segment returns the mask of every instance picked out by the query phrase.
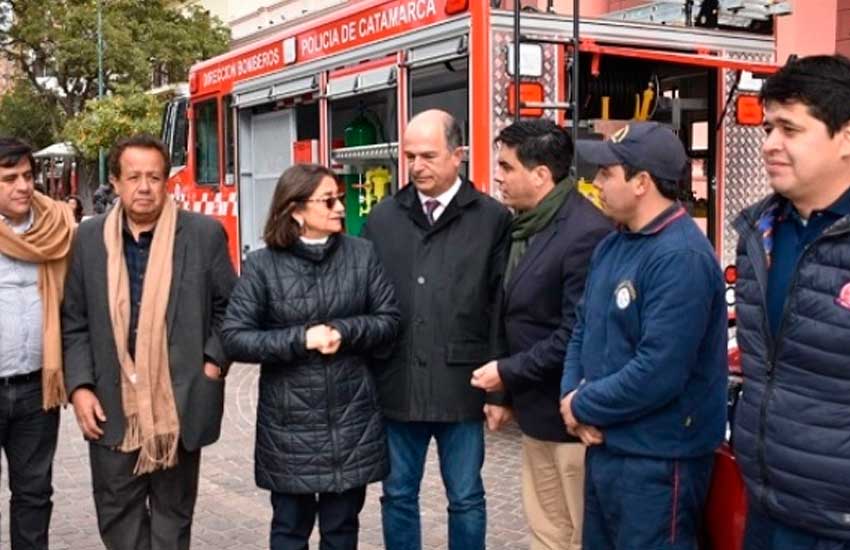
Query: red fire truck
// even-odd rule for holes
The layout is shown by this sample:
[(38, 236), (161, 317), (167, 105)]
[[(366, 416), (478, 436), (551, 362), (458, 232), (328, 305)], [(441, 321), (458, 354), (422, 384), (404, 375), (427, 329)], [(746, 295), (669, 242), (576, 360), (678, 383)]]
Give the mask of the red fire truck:
[[(606, 137), (633, 119), (653, 119), (669, 125), (680, 135), (692, 161), (690, 188), (684, 200), (693, 206), (693, 214), (714, 244), (723, 265), (733, 263), (735, 238), (730, 222), (745, 205), (768, 193), (760, 158), (761, 108), (756, 97), (762, 77), (776, 70), (775, 43), (770, 34), (624, 21), (611, 18), (581, 18), (578, 38), (569, 15), (554, 13), (522, 13), (520, 50), (515, 57), (515, 12), (491, 8), (492, 1), (474, 0), (361, 0), (300, 21), (252, 44), (195, 65), (190, 72), (188, 93), (168, 104), (162, 133), (171, 150), (174, 167), (168, 186), (183, 208), (217, 217), (229, 232), (232, 261), (238, 266), (245, 253), (263, 245), (261, 235), (275, 183), (283, 170), (295, 162), (312, 161), (337, 168), (346, 187), (346, 227), (355, 234), (373, 205), (405, 183), (406, 159), (399, 152), (399, 140), (411, 115), (436, 106), (449, 112), (461, 123), (468, 146), (465, 172), (479, 189), (498, 197), (498, 189), (491, 185), (494, 166), (493, 137), (514, 119), (518, 99), (522, 117), (550, 117), (582, 137)], [(711, 521), (728, 527), (712, 528), (713, 548), (737, 548), (744, 515), (740, 480), (729, 452), (719, 471), (729, 486), (713, 494)], [(591, 178), (588, 167), (578, 165), (578, 174)]]
[[(216, 216), (227, 228), (236, 265), (245, 253), (261, 245), (261, 232), (275, 180), (293, 162), (308, 160), (337, 167), (348, 183), (347, 226), (355, 233), (373, 204), (405, 183), (406, 166), (397, 144), (411, 115), (436, 106), (453, 114), (464, 128), (468, 151), (467, 174), (479, 188), (498, 197), (498, 190), (491, 185), (494, 164), (493, 137), (514, 118), (513, 12), (489, 8), (491, 2), (462, 0), (362, 0), (300, 22), (260, 41), (197, 64), (191, 69), (188, 94), (168, 104), (163, 133), (174, 155), (171, 191), (184, 208)], [(580, 69), (577, 101), (582, 109), (577, 135), (606, 136), (633, 118), (650, 118), (669, 124), (681, 136), (692, 159), (694, 213), (713, 242), (724, 265), (734, 258), (731, 220), (745, 204), (768, 192), (759, 157), (761, 111), (755, 96), (762, 76), (775, 70), (775, 46), (772, 35), (583, 18), (579, 39), (573, 41), (571, 17), (553, 13), (522, 13), (519, 93), (524, 117), (551, 117), (571, 129), (573, 121), (563, 106), (571, 99), (570, 67), (577, 51)]]

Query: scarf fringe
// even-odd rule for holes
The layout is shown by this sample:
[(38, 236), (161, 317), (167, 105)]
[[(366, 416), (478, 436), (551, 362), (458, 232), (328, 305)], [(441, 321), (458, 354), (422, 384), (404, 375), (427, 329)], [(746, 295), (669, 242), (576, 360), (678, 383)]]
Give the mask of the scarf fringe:
[(134, 414), (126, 418), (125, 433), (122, 441), (118, 448), (118, 450), (125, 453), (129, 453), (137, 450), (141, 448), (143, 440), (141, 427), (138, 414)]
[(128, 417), (125, 429), (125, 436), (118, 449), (121, 452), (127, 453), (139, 450), (139, 456), (133, 472), (134, 476), (150, 473), (158, 470), (171, 468), (177, 464), (179, 438), (177, 433), (171, 433), (159, 434), (144, 440), (138, 414)]
[(42, 378), (43, 394), (43, 408), (45, 411), (67, 404), (67, 399), (66, 390), (64, 385), (63, 372), (61, 368), (57, 370), (43, 370)]
[(178, 437), (176, 433), (169, 433), (165, 434), (160, 434), (146, 440), (140, 450), (138, 461), (134, 469), (134, 475), (140, 475), (150, 473), (157, 470), (171, 468), (177, 464)]

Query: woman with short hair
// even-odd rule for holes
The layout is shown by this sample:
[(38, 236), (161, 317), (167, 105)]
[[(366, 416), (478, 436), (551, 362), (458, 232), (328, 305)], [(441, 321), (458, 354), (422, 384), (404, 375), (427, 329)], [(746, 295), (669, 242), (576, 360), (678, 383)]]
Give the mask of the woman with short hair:
[(221, 332), (227, 352), (233, 360), (261, 364), (255, 452), (255, 475), (258, 486), (270, 490), (274, 512), (271, 527), (271, 550), (305, 549), (318, 514), (322, 548), (349, 549), (357, 548), (358, 516), (364, 502), (367, 484), (383, 479), (388, 472), (384, 428), (369, 364), (371, 355), (392, 344), (399, 328), (400, 314), (393, 289), (370, 242), (342, 234), (344, 214), (343, 199), (333, 172), (323, 166), (302, 164), (289, 167), (278, 180), (264, 233), (266, 248), (250, 253), (232, 296)]

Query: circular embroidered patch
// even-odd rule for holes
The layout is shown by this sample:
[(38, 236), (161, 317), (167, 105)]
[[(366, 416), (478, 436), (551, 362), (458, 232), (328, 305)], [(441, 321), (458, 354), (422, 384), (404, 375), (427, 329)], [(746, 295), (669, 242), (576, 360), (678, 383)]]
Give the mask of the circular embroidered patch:
[(615, 291), (615, 303), (620, 310), (624, 310), (629, 307), (629, 306), (636, 297), (636, 292), (634, 286), (630, 280), (627, 280), (619, 283)]

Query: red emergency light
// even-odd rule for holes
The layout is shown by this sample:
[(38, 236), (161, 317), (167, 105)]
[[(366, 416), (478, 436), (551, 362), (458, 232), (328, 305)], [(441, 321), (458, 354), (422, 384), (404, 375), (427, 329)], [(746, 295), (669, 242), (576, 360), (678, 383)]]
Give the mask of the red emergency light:
[(452, 15), (468, 10), (468, 0), (448, 0), (445, 6), (444, 10), (447, 15)]
[(736, 118), (739, 125), (748, 126), (760, 126), (763, 122), (763, 108), (758, 96), (749, 94), (742, 94), (737, 97), (736, 104)]
[[(522, 82), (520, 85), (520, 91), (519, 98), (521, 103), (527, 102), (540, 103), (544, 101), (545, 97), (545, 91), (541, 83), (535, 82)], [(520, 107), (520, 113), (522, 117), (542, 117), (544, 113), (543, 108), (529, 107)], [(508, 86), (508, 114), (513, 115), (515, 111), (515, 86), (513, 82)]]
[(728, 265), (724, 270), (724, 279), (727, 285), (734, 285), (737, 280), (737, 269), (735, 265)]

